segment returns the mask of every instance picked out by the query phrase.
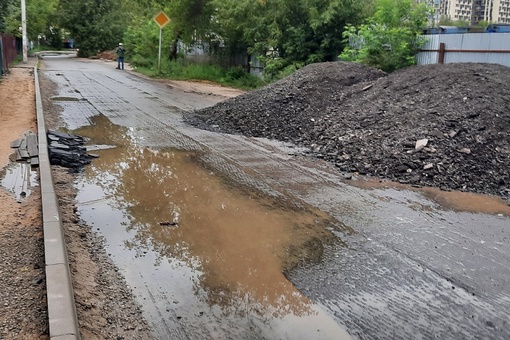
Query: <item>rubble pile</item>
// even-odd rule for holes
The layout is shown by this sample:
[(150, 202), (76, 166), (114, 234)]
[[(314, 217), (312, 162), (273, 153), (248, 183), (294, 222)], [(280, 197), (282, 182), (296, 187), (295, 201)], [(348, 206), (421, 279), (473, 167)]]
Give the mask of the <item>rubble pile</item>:
[(287, 141), (309, 149), (308, 155), (329, 161), (346, 174), (357, 173), (411, 184), (417, 186), (433, 186), (448, 190), (457, 190), (498, 195), (504, 198), (510, 197), (510, 68), (496, 64), (460, 63), (428, 65), (409, 67), (390, 74), (360, 64), (344, 62), (309, 64), (288, 77), (273, 84), (187, 115), (186, 121), (205, 129)]

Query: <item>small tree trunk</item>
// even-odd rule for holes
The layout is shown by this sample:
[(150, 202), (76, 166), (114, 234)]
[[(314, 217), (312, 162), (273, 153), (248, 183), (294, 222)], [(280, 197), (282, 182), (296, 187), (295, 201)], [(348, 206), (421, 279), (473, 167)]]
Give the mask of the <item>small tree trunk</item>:
[(246, 73), (250, 74), (251, 60), (251, 54), (247, 53), (247, 65), (246, 63), (245, 69)]
[(169, 60), (173, 61), (177, 60), (177, 51), (178, 38), (175, 38), (172, 42), (171, 47), (170, 45)]
[(170, 61), (174, 61), (177, 60), (178, 44), (179, 39), (181, 34), (180, 30), (176, 28), (174, 28), (173, 34), (175, 38), (172, 42), (170, 48), (169, 55), (169, 59)]

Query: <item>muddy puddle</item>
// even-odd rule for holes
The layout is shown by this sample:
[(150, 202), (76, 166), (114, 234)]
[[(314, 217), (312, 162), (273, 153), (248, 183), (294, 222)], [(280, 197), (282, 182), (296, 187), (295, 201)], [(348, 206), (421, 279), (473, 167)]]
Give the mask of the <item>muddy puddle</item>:
[[(458, 211), (477, 213), (482, 213), (503, 216), (510, 216), (510, 201), (506, 201), (498, 197), (494, 196), (456, 191), (443, 191), (438, 188), (428, 187), (424, 187), (416, 188), (409, 185), (402, 184), (385, 180), (372, 179), (368, 178), (359, 178), (361, 179), (351, 180), (345, 182), (356, 187), (369, 190), (376, 189), (388, 189), (405, 190), (418, 192), (439, 205), (434, 209), (441, 208), (439, 209)], [(423, 210), (429, 210), (433, 207), (420, 205)], [(386, 199), (381, 197), (382, 200)]]
[(308, 339), (312, 338), (337, 339), (349, 338), (343, 329), (325, 312), (297, 290), (284, 274), (297, 265), (321, 260), (324, 245), (339, 241), (330, 230), (338, 227), (337, 222), (324, 213), (311, 207), (289, 208), (285, 203), (231, 183), (209, 169), (201, 160), (201, 154), (169, 149), (157, 150), (139, 147), (134, 131), (113, 125), (103, 115), (90, 118), (93, 125), (74, 130), (77, 134), (90, 138), (90, 145), (108, 145), (116, 148), (94, 148), (99, 157), (87, 168), (77, 184), (78, 213), (85, 222), (106, 239), (108, 252), (122, 271), (142, 306), (159, 339), (180, 333), (176, 338), (215, 338), (236, 339), (249, 338)]
[(38, 185), (37, 180), (37, 171), (31, 169), (31, 165), (26, 163), (12, 163), (0, 171), (0, 182), (1, 186), (14, 195), (15, 199), (20, 202), (31, 194), (34, 187)]

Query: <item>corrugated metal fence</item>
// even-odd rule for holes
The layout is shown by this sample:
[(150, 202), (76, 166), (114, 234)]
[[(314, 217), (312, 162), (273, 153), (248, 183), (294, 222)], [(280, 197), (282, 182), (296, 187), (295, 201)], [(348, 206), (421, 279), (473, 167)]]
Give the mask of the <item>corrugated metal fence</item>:
[(16, 38), (12, 36), (0, 33), (0, 77), (9, 70), (10, 66), (18, 54), (18, 48)]
[(510, 67), (510, 33), (468, 33), (464, 34), (448, 34), (426, 35), (428, 42), (417, 55), (417, 62), (419, 65), (441, 63), (466, 62), (496, 63)]

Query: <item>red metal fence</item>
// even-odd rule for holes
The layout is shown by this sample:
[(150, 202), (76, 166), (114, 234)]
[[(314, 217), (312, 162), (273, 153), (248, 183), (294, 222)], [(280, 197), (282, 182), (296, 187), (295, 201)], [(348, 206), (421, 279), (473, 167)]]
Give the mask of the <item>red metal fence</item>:
[(7, 35), (3, 33), (0, 33), (0, 76), (9, 70), (10, 66), (18, 54), (18, 49), (17, 45), (16, 38), (10, 35)]

